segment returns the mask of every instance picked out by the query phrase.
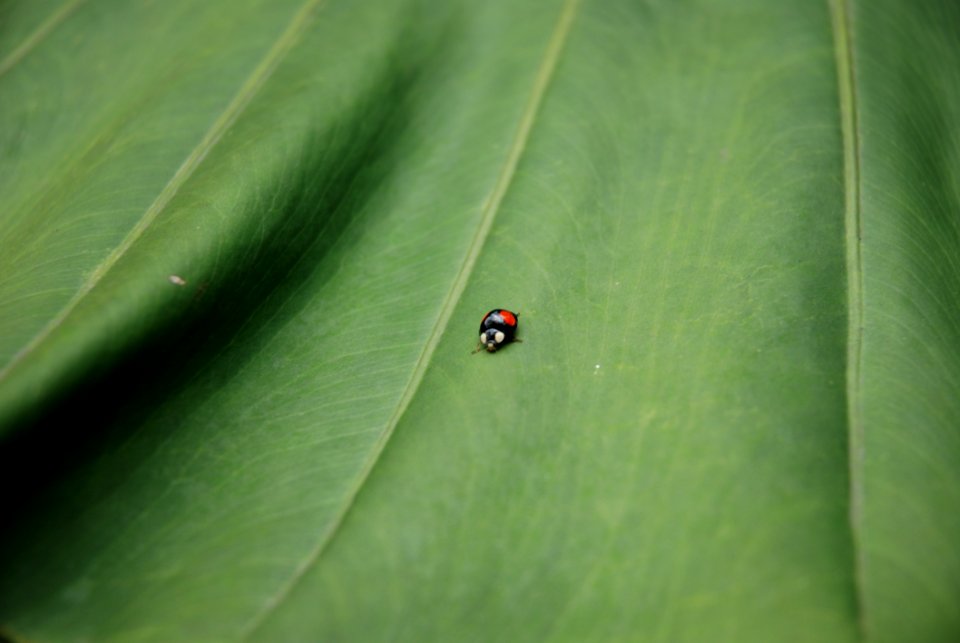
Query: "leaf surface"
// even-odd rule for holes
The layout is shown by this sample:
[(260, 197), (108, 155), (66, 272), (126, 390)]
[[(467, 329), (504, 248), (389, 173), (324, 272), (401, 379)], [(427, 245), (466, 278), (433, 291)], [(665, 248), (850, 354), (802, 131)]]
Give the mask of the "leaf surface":
[[(682, 2), (420, 2), (416, 0), (134, 3), (90, 1), (7, 5), (0, 33), (0, 402), (4, 500), (15, 522), (0, 546), (0, 624), (28, 640), (790, 641), (953, 640), (960, 629), (960, 461), (958, 388), (960, 70), (957, 10), (947, 1), (856, 3)], [(519, 311), (521, 344), (471, 356), (480, 316), (495, 306)], [(37, 471), (26, 483), (13, 464)]]
[(879, 641), (953, 641), (960, 635), (960, 383), (960, 179), (960, 51), (956, 35), (960, 29), (960, 8), (954, 3), (924, 2), (911, 4), (886, 1), (871, 7), (861, 3), (846, 8), (853, 32), (851, 93), (857, 107), (855, 141), (859, 158), (859, 187), (856, 194), (862, 250), (856, 278), (860, 281), (860, 358), (855, 372), (853, 417), (854, 523), (858, 529), (866, 638)]

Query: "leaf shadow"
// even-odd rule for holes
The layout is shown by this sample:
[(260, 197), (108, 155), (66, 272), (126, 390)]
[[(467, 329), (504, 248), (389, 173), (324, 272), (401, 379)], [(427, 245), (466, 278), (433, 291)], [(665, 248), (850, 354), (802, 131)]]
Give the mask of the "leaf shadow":
[[(435, 38), (412, 46), (408, 30), (400, 28), (393, 52), (363, 92), (333, 123), (317, 123), (298, 156), (288, 159), (283, 180), (270, 187), (273, 191), (256, 199), (265, 209), (261, 233), (234, 246), (218, 263), (229, 268), (229, 278), (191, 286), (192, 298), (186, 310), (159, 319), (145, 336), (62, 393), (55, 394), (41, 410), (20, 419), (0, 442), (0, 504), (6, 524), (17, 526), (0, 535), (0, 566), (16, 566), (16, 552), (32, 545), (34, 535), (70, 527), (55, 523), (59, 516), (47, 510), (49, 499), (73, 493), (70, 488), (80, 469), (120, 447), (151, 414), (191, 386), (190, 399), (198, 404), (215, 393), (256, 353), (235, 348), (253, 336), (263, 342), (280, 328), (273, 318), (279, 305), (289, 314), (307, 305), (311, 293), (302, 284), (326, 282), (340, 270), (339, 262), (329, 256), (335, 247), (339, 258), (353, 241), (348, 231), (370, 216), (369, 200), (377, 187), (402, 159), (400, 151), (417, 99), (417, 87), (439, 67), (445, 44), (456, 37), (456, 29), (438, 30)], [(111, 478), (91, 482), (100, 493), (120, 485), (138, 463), (132, 462), (122, 470), (110, 471)]]

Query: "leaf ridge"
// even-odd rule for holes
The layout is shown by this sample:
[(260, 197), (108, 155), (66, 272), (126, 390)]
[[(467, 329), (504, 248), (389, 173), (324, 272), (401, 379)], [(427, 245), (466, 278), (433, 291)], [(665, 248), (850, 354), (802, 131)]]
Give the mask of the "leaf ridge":
[(0, 63), (0, 78), (22, 60), (58, 26), (87, 0), (67, 0), (45, 20), (18, 46), (11, 51)]
[(853, 554), (855, 595), (859, 636), (861, 640), (869, 640), (864, 591), (865, 585), (866, 563), (862, 540), (864, 501), (864, 485), (862, 475), (865, 456), (865, 444), (862, 403), (862, 360), (864, 303), (863, 288), (861, 166), (861, 149), (852, 26), (852, 11), (851, 0), (830, 0), (837, 69), (844, 162), (845, 232), (848, 325), (847, 336), (847, 358), (845, 379), (848, 433), (849, 521)]
[[(272, 74), (283, 58), (296, 43), (309, 22), (313, 13), (324, 0), (305, 0), (286, 28), (244, 82), (238, 91), (176, 171), (125, 238), (95, 269), (77, 292), (67, 303), (0, 371), (0, 382), (6, 379), (15, 368), (64, 322), (89, 293), (147, 230), (198, 168), (209, 153), (240, 116)], [(86, 0), (76, 0), (77, 4)]]
[(281, 604), (324, 553), (354, 505), (359, 493), (370, 476), (394, 431), (416, 394), (438, 344), (461, 297), (504, 198), (512, 182), (543, 100), (570, 31), (580, 0), (565, 0), (556, 25), (549, 41), (512, 141), (509, 153), (492, 191), (483, 202), (480, 222), (456, 277), (443, 301), (443, 305), (394, 411), (374, 445), (368, 458), (355, 480), (340, 510), (320, 537), (317, 544), (297, 567), (291, 577), (251, 620), (241, 630), (241, 639), (247, 639), (264, 623), (269, 615)]

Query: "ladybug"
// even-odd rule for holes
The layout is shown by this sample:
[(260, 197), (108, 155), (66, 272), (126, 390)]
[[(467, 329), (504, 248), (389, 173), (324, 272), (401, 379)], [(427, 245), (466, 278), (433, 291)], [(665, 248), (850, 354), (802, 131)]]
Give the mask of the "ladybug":
[(503, 309), (494, 309), (485, 314), (482, 320), (479, 333), (479, 344), (474, 353), (478, 352), (483, 348), (492, 353), (508, 343), (515, 341), (519, 342), (515, 335), (517, 328), (519, 314)]

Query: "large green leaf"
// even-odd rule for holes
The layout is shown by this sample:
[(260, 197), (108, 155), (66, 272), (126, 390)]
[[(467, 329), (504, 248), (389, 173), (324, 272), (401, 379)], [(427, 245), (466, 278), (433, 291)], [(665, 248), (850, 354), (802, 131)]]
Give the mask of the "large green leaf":
[[(227, 2), (75, 0), (0, 3), (0, 358), (0, 423), (5, 513), (11, 517), (0, 550), (0, 625), (27, 640), (376, 640), (952, 641), (960, 637), (960, 48), (960, 8), (951, 0), (840, 2), (568, 0), (475, 3), (416, 0)], [(501, 305), (519, 311), (522, 342), (492, 355), (470, 355), (482, 313)]]

